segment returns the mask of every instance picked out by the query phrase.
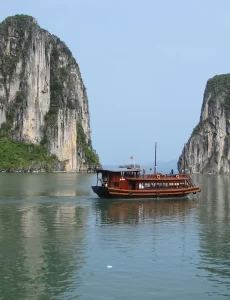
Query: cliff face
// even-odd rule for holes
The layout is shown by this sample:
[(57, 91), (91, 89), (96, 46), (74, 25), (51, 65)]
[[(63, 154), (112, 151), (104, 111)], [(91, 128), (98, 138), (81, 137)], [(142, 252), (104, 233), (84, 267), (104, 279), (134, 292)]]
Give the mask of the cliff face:
[[(92, 147), (90, 132), (90, 121), (88, 101), (85, 87), (82, 80), (79, 68), (69, 49), (59, 38), (40, 28), (35, 18), (23, 15), (6, 18), (0, 25), (0, 115), (1, 135), (13, 140), (43, 146), (47, 149), (47, 153), (56, 155), (59, 161), (64, 163), (66, 171), (73, 171), (87, 168), (88, 164), (95, 164), (99, 163), (98, 157)], [(79, 129), (83, 138), (78, 138)]]
[(196, 173), (230, 173), (230, 74), (214, 76), (213, 78), (208, 80), (204, 94), (203, 103), (201, 111), (200, 122), (194, 129), (191, 136), (186, 144), (181, 156), (179, 157), (178, 166), (179, 171), (182, 171), (184, 167), (184, 150), (185, 152), (185, 167), (187, 172)]

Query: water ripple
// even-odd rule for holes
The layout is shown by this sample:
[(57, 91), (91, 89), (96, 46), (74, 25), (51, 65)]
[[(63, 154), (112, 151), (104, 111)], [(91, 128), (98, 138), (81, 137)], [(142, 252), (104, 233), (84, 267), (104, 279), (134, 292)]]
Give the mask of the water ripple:
[[(230, 188), (227, 177), (211, 177), (199, 176), (195, 179), (201, 186), (202, 192), (195, 201), (121, 201), (101, 200), (93, 196), (89, 188), (94, 179), (92, 175), (83, 176), (75, 174), (47, 174), (36, 176), (10, 176), (0, 174), (2, 186), (0, 196), (0, 300), (21, 299), (25, 300), (92, 299), (147, 299), (207, 299), (211, 297), (216, 300), (230, 296), (230, 234), (229, 230), (230, 210), (229, 198)], [(113, 268), (106, 268), (109, 264)]]

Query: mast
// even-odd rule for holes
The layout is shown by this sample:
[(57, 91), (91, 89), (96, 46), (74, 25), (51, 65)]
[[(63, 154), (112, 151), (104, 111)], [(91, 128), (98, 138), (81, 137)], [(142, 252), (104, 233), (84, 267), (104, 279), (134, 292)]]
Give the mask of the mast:
[(155, 161), (154, 170), (154, 174), (156, 174), (157, 169), (156, 158), (157, 144), (157, 142), (155, 142)]
[(184, 160), (183, 158), (184, 164), (184, 175), (185, 173), (185, 154), (186, 144), (184, 144)]

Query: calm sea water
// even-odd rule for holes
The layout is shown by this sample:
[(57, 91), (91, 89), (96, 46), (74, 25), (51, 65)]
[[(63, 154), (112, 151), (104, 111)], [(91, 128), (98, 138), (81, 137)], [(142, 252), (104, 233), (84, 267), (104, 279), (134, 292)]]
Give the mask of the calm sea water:
[(95, 182), (95, 174), (0, 174), (0, 300), (34, 300), (83, 299), (87, 300), (134, 299), (148, 300), (153, 299), (211, 299), (230, 299), (230, 176), (197, 176), (193, 179), (201, 186), (202, 191), (195, 200), (179, 201), (120, 201), (100, 200), (92, 192), (89, 186)]

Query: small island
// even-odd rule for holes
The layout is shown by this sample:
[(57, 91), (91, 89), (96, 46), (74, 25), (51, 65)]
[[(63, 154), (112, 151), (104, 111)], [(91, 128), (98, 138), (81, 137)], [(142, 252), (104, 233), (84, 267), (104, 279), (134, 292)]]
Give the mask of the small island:
[(68, 48), (60, 39), (40, 27), (34, 17), (25, 15), (17, 15), (6, 18), (0, 25), (0, 172), (50, 172), (55, 171), (76, 172), (92, 170), (100, 165), (99, 158), (92, 145), (90, 124), (89, 105), (86, 91), (77, 62)]
[(192, 132), (191, 136), (186, 144), (180, 157), (179, 156), (178, 167), (179, 171), (182, 171), (184, 166), (184, 157), (185, 161), (186, 171), (190, 173), (226, 174), (230, 173), (230, 74), (224, 74), (220, 75), (217, 75), (207, 81), (203, 101), (201, 112), (200, 121)]

